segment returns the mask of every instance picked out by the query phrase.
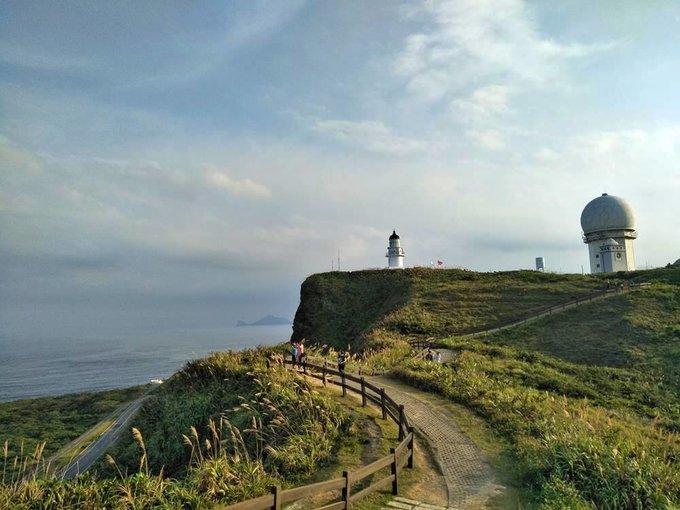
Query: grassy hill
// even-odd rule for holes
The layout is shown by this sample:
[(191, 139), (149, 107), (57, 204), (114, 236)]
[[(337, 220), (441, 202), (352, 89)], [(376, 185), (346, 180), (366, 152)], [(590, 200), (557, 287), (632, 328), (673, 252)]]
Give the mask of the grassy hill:
[(615, 367), (628, 367), (643, 370), (665, 381), (676, 388), (680, 388), (680, 285), (657, 281), (651, 286), (557, 314), (514, 328), (497, 332), (485, 338), (489, 342), (538, 351), (574, 363)]
[(356, 351), (384, 343), (381, 339), (399, 336), (445, 336), (483, 330), (525, 317), (550, 306), (591, 294), (605, 287), (606, 281), (599, 277), (575, 275), (560, 275), (530, 271), (479, 273), (462, 270), (438, 270), (415, 268), (401, 271), (373, 270), (344, 273), (337, 272), (312, 275), (303, 284), (301, 290), (301, 302), (294, 320), (293, 339), (305, 338), (309, 341), (344, 348), (351, 343)]
[[(603, 276), (557, 275), (526, 271), (483, 273), (455, 270), (367, 271), (313, 275), (304, 282), (292, 337), (356, 351), (392, 361), (402, 357), (392, 372), (395, 376), (466, 406), (487, 422), (514, 463), (521, 485), (522, 508), (552, 509), (679, 509), (680, 501), (680, 267)], [(235, 501), (265, 492), (272, 483), (289, 484), (304, 479), (334, 457), (341, 437), (349, 434), (352, 420), (327, 396), (286, 370), (265, 370), (265, 349), (235, 353), (218, 353), (192, 362), (154, 393), (133, 425), (136, 431), (113, 452), (114, 462), (99, 467), (99, 478), (86, 476), (67, 482), (51, 479), (23, 479), (23, 460), (14, 465), (6, 446), (0, 497), (1, 508), (209, 508), (217, 501)], [(607, 285), (650, 282), (650, 286), (591, 303), (480, 339), (461, 338), (465, 334), (523, 319), (548, 307), (594, 293)], [(436, 344), (454, 349), (456, 356), (452, 363), (443, 364), (403, 358), (409, 347), (401, 341), (411, 336), (434, 337)], [(30, 451), (24, 460), (30, 468)]]
[(353, 420), (329, 395), (321, 393), (308, 381), (283, 368), (266, 369), (267, 349), (238, 352), (214, 353), (207, 358), (192, 361), (154, 392), (130, 425), (134, 427), (98, 468), (97, 476), (88, 474), (66, 481), (51, 477), (31, 477), (33, 465), (39, 465), (39, 455), (27, 450), (15, 458), (6, 446), (3, 455), (3, 476), (0, 485), (0, 509), (120, 508), (176, 508), (209, 509), (217, 502), (231, 503), (268, 493), (272, 485), (288, 486), (312, 475), (319, 467), (332, 461), (340, 443), (352, 435)]
[[(680, 268), (668, 268), (611, 275), (553, 275), (525, 271), (494, 273), (422, 269), (314, 275), (305, 282), (293, 334), (341, 347), (351, 342), (355, 349), (370, 352), (377, 346), (388, 348), (409, 335), (434, 337), (437, 344), (454, 349), (458, 354), (452, 363), (444, 365), (414, 359), (394, 367), (393, 374), (413, 384), (441, 394), (469, 408), (483, 418), (509, 448), (522, 482), (523, 507), (547, 509), (636, 508), (680, 508)], [(609, 297), (479, 339), (460, 338), (464, 334), (523, 319), (549, 307), (613, 286), (650, 282), (650, 286)]]

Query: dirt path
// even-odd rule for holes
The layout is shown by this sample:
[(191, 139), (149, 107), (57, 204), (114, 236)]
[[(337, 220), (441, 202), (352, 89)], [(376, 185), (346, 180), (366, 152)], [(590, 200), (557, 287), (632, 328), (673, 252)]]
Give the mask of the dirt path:
[(566, 311), (572, 308), (592, 303), (594, 301), (605, 299), (627, 293), (640, 288), (647, 287), (648, 283), (630, 285), (626, 287), (609, 289), (572, 301), (561, 304), (555, 305), (539, 313), (515, 322), (502, 326), (467, 334), (455, 335), (459, 338), (471, 338), (481, 336), (486, 336), (495, 332), (520, 326), (547, 316)]
[(448, 410), (446, 401), (440, 397), (414, 388), (384, 376), (370, 377), (372, 383), (385, 388), (396, 402), (405, 406), (406, 413), (414, 425), (428, 440), (435, 453), (445, 480), (448, 491), (448, 507), (460, 509), (471, 509), (484, 508), (489, 498), (504, 490), (495, 477), (493, 471), (480, 450), (455, 424), (454, 418)]

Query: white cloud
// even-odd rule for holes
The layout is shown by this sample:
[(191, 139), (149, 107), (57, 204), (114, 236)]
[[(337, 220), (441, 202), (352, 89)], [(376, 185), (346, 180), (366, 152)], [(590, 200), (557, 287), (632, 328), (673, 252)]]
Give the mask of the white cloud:
[(394, 155), (403, 155), (425, 151), (428, 147), (425, 141), (395, 135), (383, 122), (369, 121), (363, 121), (359, 122), (339, 120), (317, 121), (315, 129), (319, 132), (329, 135), (336, 139), (348, 144), (368, 151)]
[(465, 136), (484, 148), (496, 151), (504, 149), (508, 144), (503, 133), (507, 130), (507, 124), (500, 121), (511, 111), (508, 102), (508, 86), (491, 85), (477, 88), (468, 98), (452, 100), (451, 107), (455, 119), (465, 127)]
[(407, 88), (428, 101), (437, 101), (468, 85), (491, 79), (515, 80), (525, 83), (539, 85), (559, 76), (562, 67), (568, 59), (578, 58), (610, 48), (613, 44), (589, 45), (577, 43), (561, 44), (541, 34), (538, 29), (530, 11), (522, 0), (441, 0), (427, 3), (425, 8), (434, 23), (434, 28), (426, 33), (417, 33), (408, 37), (395, 63), (395, 73), (407, 80)]
[(493, 129), (485, 129), (479, 130), (474, 129), (466, 131), (466, 136), (484, 148), (496, 151), (506, 148), (507, 143), (503, 135), (500, 131)]
[(464, 121), (471, 123), (490, 120), (509, 111), (508, 98), (509, 87), (498, 85), (491, 85), (477, 88), (468, 98), (462, 99), (457, 99), (452, 102), (452, 106), (457, 117)]
[(223, 171), (219, 171), (211, 168), (206, 171), (205, 176), (206, 182), (215, 187), (226, 191), (232, 194), (237, 195), (258, 198), (268, 198), (272, 196), (271, 190), (265, 186), (247, 178), (243, 179), (236, 179), (231, 177)]

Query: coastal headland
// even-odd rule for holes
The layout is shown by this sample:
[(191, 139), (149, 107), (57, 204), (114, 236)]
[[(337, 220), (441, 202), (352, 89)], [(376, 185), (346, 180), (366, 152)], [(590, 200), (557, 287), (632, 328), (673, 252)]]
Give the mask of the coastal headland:
[[(333, 363), (336, 350), (349, 349), (349, 372), (377, 373), (431, 393), (448, 402), (468, 437), (483, 453), (506, 490), (487, 502), (489, 508), (546, 508), (561, 507), (661, 508), (664, 501), (680, 504), (680, 446), (675, 438), (680, 425), (680, 268), (665, 268), (600, 276), (562, 275), (524, 271), (487, 273), (453, 270), (428, 270), (336, 272), (313, 275), (302, 284), (301, 301), (294, 320), (293, 339), (304, 339), (312, 357)], [(148, 498), (161, 477), (172, 476), (178, 485), (157, 494), (156, 498), (194, 498), (202, 504), (234, 502), (261, 494), (273, 483), (289, 486), (309, 481), (320, 466), (332, 466), (334, 455), (357, 434), (351, 414), (322, 390), (289, 371), (267, 368), (266, 357), (287, 348), (281, 347), (225, 353), (188, 363), (170, 382), (155, 390), (130, 424), (135, 434), (126, 434), (110, 453), (110, 461), (96, 466), (96, 481), (76, 479), (58, 489), (66, 494), (87, 482), (100, 497), (113, 497), (104, 488), (110, 479), (129, 484), (127, 476), (142, 473), (147, 481), (139, 493)], [(418, 338), (452, 355), (440, 364), (417, 356), (411, 347)], [(22, 490), (21, 483), (4, 484), (1, 494), (9, 509)], [(218, 474), (208, 475), (208, 466), (219, 467)], [(46, 490), (42, 479), (29, 481)], [(521, 320), (540, 315), (537, 319), (518, 325)], [(21, 436), (22, 425), (16, 421), (14, 428)], [(301, 424), (289, 429), (290, 418)]]

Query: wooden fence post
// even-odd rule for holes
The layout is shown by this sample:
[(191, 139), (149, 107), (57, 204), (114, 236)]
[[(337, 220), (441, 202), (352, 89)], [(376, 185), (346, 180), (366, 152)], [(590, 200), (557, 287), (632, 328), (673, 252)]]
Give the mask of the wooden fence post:
[(327, 362), (324, 362), (324, 364), (322, 368), (322, 378), (323, 386), (326, 387), (326, 378)]
[(345, 480), (345, 485), (342, 490), (342, 500), (345, 504), (345, 510), (349, 510), (350, 506), (350, 476), (348, 471), (343, 471), (342, 475)]
[(361, 380), (361, 389), (362, 403), (362, 407), (366, 407), (367, 403), (366, 391), (365, 384), (365, 379), (362, 375)]
[(281, 508), (280, 486), (274, 486), (270, 489), (274, 497), (274, 501), (272, 506), (271, 509), (274, 510), (280, 510)]
[(399, 406), (399, 421), (398, 425), (399, 429), (399, 435), (398, 440), (401, 442), (404, 438), (403, 426), (404, 420), (404, 406), (403, 404)]
[(414, 449), (414, 429), (411, 425), (411, 427), (409, 427), (409, 434), (411, 434), (411, 438), (408, 444), (408, 449), (410, 452), (410, 456), (408, 462), (407, 467), (412, 469), (414, 466), (414, 458), (415, 454)]
[(395, 448), (390, 448), (390, 453), (393, 457), (391, 465), (391, 473), (394, 478), (392, 484), (392, 495), (398, 495), (398, 468), (396, 450)]
[(346, 397), (346, 384), (345, 373), (343, 372), (341, 372), (341, 376), (342, 392), (342, 396), (345, 397)]
[(381, 387), (380, 391), (381, 395), (381, 401), (382, 419), (385, 420), (387, 419), (386, 407), (385, 398), (385, 389)]

